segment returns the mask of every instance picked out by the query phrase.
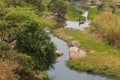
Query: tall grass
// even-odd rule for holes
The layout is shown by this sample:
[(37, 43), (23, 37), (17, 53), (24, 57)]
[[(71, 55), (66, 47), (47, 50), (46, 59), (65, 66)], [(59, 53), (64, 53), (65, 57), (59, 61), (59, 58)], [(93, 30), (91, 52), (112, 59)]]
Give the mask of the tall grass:
[(100, 39), (106, 43), (110, 45), (112, 45), (116, 47), (120, 48), (120, 38), (119, 33), (120, 35), (120, 21), (117, 16), (113, 14), (110, 12), (105, 12), (101, 14), (99, 16), (93, 20), (91, 24), (90, 31), (91, 33), (95, 34), (96, 37)]

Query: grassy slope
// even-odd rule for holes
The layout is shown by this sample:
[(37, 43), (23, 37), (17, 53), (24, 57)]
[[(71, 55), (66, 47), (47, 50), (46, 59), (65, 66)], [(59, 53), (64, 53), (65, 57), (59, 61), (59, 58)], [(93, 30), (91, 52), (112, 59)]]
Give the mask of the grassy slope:
[[(62, 29), (58, 29), (54, 30), (55, 34), (61, 38), (65, 40), (69, 43), (70, 43), (70, 38), (72, 37), (77, 40), (81, 43), (81, 47), (87, 48), (85, 49), (89, 51), (94, 51), (94, 52), (83, 58), (72, 60), (70, 60), (69, 59), (68, 64), (69, 67), (78, 71), (85, 71), (93, 73), (95, 73), (99, 74), (113, 77), (117, 79), (118, 80), (120, 80), (120, 55), (117, 53), (120, 53), (120, 51), (112, 47), (97, 41), (88, 36), (84, 34), (83, 33), (83, 32), (76, 30), (69, 29), (65, 29), (61, 28)], [(78, 34), (80, 35), (77, 35)]]

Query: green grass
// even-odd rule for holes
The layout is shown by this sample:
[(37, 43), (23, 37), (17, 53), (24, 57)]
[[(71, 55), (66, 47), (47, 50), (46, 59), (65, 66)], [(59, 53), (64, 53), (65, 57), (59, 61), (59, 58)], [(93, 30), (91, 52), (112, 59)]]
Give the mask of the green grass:
[(92, 54), (82, 58), (73, 60), (69, 60), (67, 64), (68, 64), (71, 69), (74, 69), (78, 71), (85, 71), (89, 73), (98, 74), (105, 76), (103, 75), (105, 75), (109, 77), (113, 77), (117, 80), (120, 80), (120, 64), (119, 60), (120, 62), (120, 57), (115, 54), (102, 53), (100, 54)]
[(96, 9), (98, 8), (91, 8), (90, 7), (89, 12), (88, 18), (91, 19), (93, 19), (101, 13), (103, 11)]
[(68, 64), (69, 67), (78, 71), (84, 71), (92, 73), (104, 75), (109, 77), (113, 77), (117, 80), (120, 80), (120, 53), (119, 55), (120, 51), (120, 50), (117, 49), (111, 46), (105, 44), (94, 39), (87, 34), (84, 34), (84, 32), (77, 30), (69, 29), (64, 29), (62, 28), (54, 30), (54, 33), (60, 38), (61, 38), (66, 41), (70, 44), (71, 40), (71, 36), (74, 39), (79, 41), (81, 45), (80, 44), (80, 48), (83, 48), (88, 51), (95, 51), (92, 53), (90, 53), (86, 56), (82, 58), (80, 58), (73, 60), (69, 60), (67, 64)]
[(120, 9), (117, 9), (115, 12), (116, 15), (120, 17)]
[(73, 20), (71, 21), (75, 20), (73, 21), (78, 21), (78, 20), (80, 16), (80, 11), (78, 10), (74, 7), (69, 5), (68, 8), (68, 14), (67, 12), (66, 16), (68, 20)]
[[(103, 12), (107, 11), (108, 12), (112, 12), (111, 8), (104, 8), (101, 10), (96, 9), (98, 8), (89, 8), (89, 13), (88, 17), (91, 21), (93, 19)], [(117, 8), (115, 12), (116, 15), (120, 17), (120, 9)]]
[(62, 29), (57, 29), (54, 31), (56, 35), (57, 35), (61, 38), (68, 42), (69, 44), (71, 40), (68, 38), (73, 37), (76, 41), (77, 39), (80, 43), (82, 48), (87, 49), (85, 50), (90, 50), (94, 51), (99, 52), (112, 51), (110, 50), (115, 51), (117, 51), (117, 49), (112, 47), (112, 46), (107, 45), (94, 39), (86, 34), (83, 34), (83, 32), (78, 30), (69, 29), (65, 29), (61, 28)]

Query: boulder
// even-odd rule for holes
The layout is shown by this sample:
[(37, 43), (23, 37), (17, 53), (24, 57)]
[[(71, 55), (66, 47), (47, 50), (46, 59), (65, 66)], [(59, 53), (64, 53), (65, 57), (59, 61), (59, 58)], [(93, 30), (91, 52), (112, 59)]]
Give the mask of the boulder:
[(61, 56), (65, 53), (63, 51), (57, 50), (56, 49), (55, 53), (57, 56)]
[(74, 59), (78, 58), (83, 57), (86, 55), (86, 52), (82, 50), (81, 50), (77, 47), (70, 47), (69, 54), (70, 59)]
[(78, 54), (79, 52), (79, 48), (77, 47), (70, 47), (69, 50), (70, 53), (74, 53)]
[(78, 47), (80, 44), (78, 41), (74, 40), (71, 42), (71, 46), (74, 47)]

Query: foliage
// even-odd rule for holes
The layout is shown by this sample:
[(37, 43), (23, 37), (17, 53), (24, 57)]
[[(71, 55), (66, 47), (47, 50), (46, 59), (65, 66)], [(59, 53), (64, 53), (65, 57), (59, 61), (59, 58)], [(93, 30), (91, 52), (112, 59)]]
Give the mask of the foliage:
[(100, 18), (93, 19), (95, 20), (91, 23), (92, 27), (90, 29), (91, 32), (95, 34), (96, 34), (97, 38), (99, 38), (106, 43), (110, 45), (116, 46), (116, 47), (120, 48), (120, 42), (119, 44), (120, 40), (119, 42), (120, 38), (119, 36), (120, 32), (119, 30), (120, 30), (119, 22), (120, 24), (119, 20), (120, 21), (117, 17), (117, 16), (109, 12), (105, 12), (103, 13), (98, 17)]
[(89, 19), (93, 19), (99, 15), (97, 14), (99, 14), (103, 11), (96, 9), (98, 8), (90, 8), (89, 11), (88, 17)]
[(22, 52), (26, 53), (26, 54), (31, 56), (34, 60), (35, 66), (34, 64), (34, 69), (37, 70), (43, 71), (44, 70), (49, 69), (49, 67), (51, 67), (55, 60), (55, 56), (54, 53), (55, 49), (54, 44), (53, 44), (48, 36), (47, 32), (46, 34), (45, 32), (42, 28), (40, 24), (39, 26), (39, 23), (36, 22), (31, 20), (22, 26), (25, 27), (24, 30), (20, 31), (18, 35), (17, 36), (17, 47), (20, 52)]
[(83, 5), (80, 7), (84, 10), (89, 10), (90, 8), (90, 6), (88, 5)]
[(7, 51), (11, 49), (11, 46), (7, 43), (3, 41), (1, 41), (0, 44), (0, 50), (6, 50)]
[(28, 71), (32, 71), (33, 69), (34, 61), (31, 56), (23, 54), (24, 53), (14, 52), (16, 51), (11, 51), (11, 54), (10, 55), (11, 59), (9, 60), (14, 61), (21, 65), (24, 69), (24, 70)]
[(57, 16), (65, 18), (64, 17), (67, 11), (67, 6), (63, 0), (56, 0), (52, 2), (50, 6), (50, 11), (54, 13), (54, 14), (57, 13)]
[[(10, 78), (12, 73), (13, 77), (15, 75), (19, 75), (19, 79), (21, 80), (33, 80), (34, 78), (34, 71), (41, 71), (49, 69), (55, 61), (55, 57), (54, 50), (55, 52), (55, 47), (49, 36), (45, 30), (45, 27), (51, 27), (55, 24), (54, 21), (44, 19), (40, 16), (37, 15), (36, 12), (29, 1), (35, 1), (33, 0), (0, 0), (0, 60), (4, 62), (3, 63), (6, 61), (10, 62), (10, 65), (15, 62), (18, 66), (11, 69), (10, 70), (7, 66), (9, 73), (8, 71), (8, 76), (10, 72), (10, 76)], [(7, 80), (8, 77), (5, 77), (5, 80)], [(27, 7), (26, 7), (27, 5), (31, 5)], [(36, 0), (39, 1), (43, 1), (41, 0)], [(40, 3), (34, 2), (38, 4)], [(40, 6), (42, 4), (41, 2)], [(23, 2), (21, 3), (18, 2)], [(14, 80), (13, 78), (12, 80)], [(15, 48), (12, 48), (13, 47)], [(27, 79), (26, 78), (27, 76)]]
[(21, 6), (19, 7), (31, 6), (31, 5), (35, 7), (39, 12), (40, 10), (40, 12), (45, 10), (45, 6), (43, 2), (43, 0), (2, 0), (8, 7), (12, 7), (10, 6), (14, 7)]
[(116, 9), (115, 13), (119, 18), (120, 16), (120, 9)]
[(41, 73), (35, 76), (35, 80), (50, 80), (50, 79), (47, 73), (45, 72), (41, 72)]
[(66, 16), (68, 20), (73, 20), (78, 21), (80, 19), (78, 18), (82, 16), (79, 16), (83, 13), (82, 12), (81, 10), (78, 10), (74, 7), (70, 5), (69, 4), (68, 9)]
[(4, 60), (3, 61), (9, 58), (10, 52), (9, 51), (11, 50), (11, 46), (7, 43), (3, 41), (1, 41), (0, 44), (0, 59)]

